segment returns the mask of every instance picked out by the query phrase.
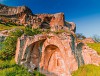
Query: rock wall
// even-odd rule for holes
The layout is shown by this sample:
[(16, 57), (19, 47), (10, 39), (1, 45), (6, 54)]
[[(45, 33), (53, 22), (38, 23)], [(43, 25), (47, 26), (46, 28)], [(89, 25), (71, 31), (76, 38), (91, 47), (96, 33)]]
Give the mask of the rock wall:
[(0, 5), (0, 15), (5, 16), (11, 16), (19, 14), (20, 15), (23, 13), (32, 15), (32, 12), (28, 7), (24, 6), (12, 7), (1, 4)]
[(75, 40), (74, 36), (71, 35), (73, 34), (69, 34), (64, 32), (65, 33), (58, 34), (58, 35), (51, 33), (43, 35), (45, 34), (43, 34), (31, 36), (24, 36), (24, 35), (20, 38), (18, 38), (16, 51), (15, 60), (17, 64), (23, 65), (28, 68), (30, 72), (37, 69), (38, 70), (43, 73), (47, 75), (45, 76), (71, 76), (71, 73), (76, 70), (81, 66), (85, 64), (92, 64), (99, 65), (100, 63), (100, 57), (95, 50), (94, 50), (90, 48), (86, 45), (83, 43), (76, 43)]
[(24, 6), (12, 7), (0, 4), (0, 21), (3, 23), (13, 23), (21, 25), (28, 26), (32, 27), (32, 29), (37, 28), (47, 29), (51, 29), (51, 31), (52, 31), (67, 30), (65, 31), (70, 30), (74, 32), (75, 32), (76, 28), (75, 24), (72, 22), (70, 22), (66, 23), (65, 18), (64, 13), (49, 14), (33, 14), (32, 12), (28, 7)]
[(16, 51), (16, 55), (15, 57), (16, 63), (20, 64), (24, 64), (25, 66), (29, 68), (29, 70), (38, 69), (39, 69), (39, 71), (46, 74), (48, 72), (50, 73), (47, 75), (51, 75), (51, 74), (59, 76), (71, 76), (71, 72), (77, 69), (78, 69), (78, 65), (73, 53), (72, 54), (71, 44), (72, 46), (71, 41), (71, 36), (66, 34), (64, 35), (66, 35), (65, 39), (61, 38), (61, 37), (54, 34), (49, 34), (45, 36), (44, 35), (40, 36), (41, 35), (36, 35), (33, 37), (26, 37), (24, 36), (18, 39), (17, 47)]
[[(27, 69), (28, 67), (28, 71), (32, 72), (34, 70), (38, 70), (43, 73), (47, 76), (71, 76), (71, 73), (76, 70), (81, 66), (85, 64), (92, 64), (99, 65), (100, 63), (100, 57), (95, 50), (92, 49), (88, 47), (85, 43), (88, 42), (93, 42), (93, 40), (91, 39), (86, 39), (81, 43), (77, 43), (75, 37), (76, 26), (75, 23), (65, 21), (64, 15), (63, 13), (49, 14), (33, 14), (29, 8), (25, 6), (13, 7), (11, 7), (0, 4), (0, 21), (3, 22), (8, 23), (6, 22), (11, 22), (19, 24), (23, 24), (23, 25), (32, 27), (32, 29), (36, 28), (40, 28), (44, 30), (47, 29), (51, 30), (50, 31), (50, 33), (34, 35), (35, 36), (26, 36), (24, 35), (17, 39), (16, 52), (15, 59), (16, 63), (20, 65), (24, 65)], [(4, 34), (8, 33), (7, 31), (3, 31)], [(55, 34), (54, 32), (60, 32), (59, 34)]]
[(99, 66), (100, 64), (100, 55), (98, 55), (96, 51), (90, 48), (85, 44), (82, 48), (82, 53), (85, 65), (86, 64), (93, 64)]
[(86, 38), (81, 41), (84, 43), (95, 43), (95, 41), (91, 38)]

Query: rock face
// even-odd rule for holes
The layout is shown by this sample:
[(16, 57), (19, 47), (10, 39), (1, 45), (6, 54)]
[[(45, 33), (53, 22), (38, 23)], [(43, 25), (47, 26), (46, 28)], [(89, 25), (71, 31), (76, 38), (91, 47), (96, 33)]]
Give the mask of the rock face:
[(0, 4), (0, 15), (7, 16), (11, 16), (18, 15), (19, 13), (19, 15), (23, 14), (23, 13), (32, 15), (32, 13), (31, 11), (28, 7), (24, 6), (19, 7), (21, 6), (17, 7), (10, 7), (9, 5), (9, 7), (5, 5)]
[[(78, 69), (78, 65), (74, 55), (72, 52), (72, 41), (73, 41), (71, 37), (73, 36), (66, 34), (68, 33), (64, 33), (62, 34), (57, 36), (57, 35), (50, 33), (52, 34), (42, 35), (36, 35), (32, 37), (27, 36), (23, 36), (20, 38), (18, 40), (16, 52), (16, 56), (15, 57), (16, 63), (25, 65), (27, 67), (30, 69), (38, 69), (42, 72), (44, 73), (43, 71), (51, 73), (46, 76), (53, 74), (52, 76), (71, 76), (71, 72), (77, 69)], [(64, 38), (60, 37), (64, 35)], [(33, 67), (35, 68), (32, 68)]]
[(70, 30), (74, 32), (75, 32), (76, 28), (75, 24), (71, 22), (67, 23), (66, 22), (64, 18), (64, 14), (63, 13), (49, 14), (33, 14), (32, 12), (28, 7), (24, 6), (12, 7), (0, 4), (0, 22), (5, 23), (9, 23), (9, 22), (21, 25), (28, 26), (32, 27), (33, 29), (35, 28), (50, 29), (52, 30), (50, 31), (52, 31), (67, 30), (65, 31)]
[(82, 41), (84, 43), (95, 43), (95, 41), (91, 38), (87, 38)]
[[(16, 51), (15, 60), (17, 64), (22, 65), (23, 65), (28, 68), (29, 71), (31, 72), (36, 69), (43, 73), (47, 76), (71, 76), (71, 73), (76, 70), (82, 65), (87, 64), (92, 64), (99, 65), (100, 63), (100, 57), (96, 52), (96, 51), (88, 47), (84, 42), (80, 43), (77, 43), (76, 40), (75, 35), (76, 27), (75, 23), (71, 22), (66, 22), (63, 13), (49, 14), (33, 14), (29, 8), (25, 6), (13, 7), (11, 7), (0, 4), (0, 22), (7, 23), (11, 22), (13, 23), (20, 24), (26, 26), (32, 27), (32, 29), (36, 28), (40, 28), (44, 30), (47, 29), (51, 30), (50, 31), (49, 33), (43, 34), (39, 34), (32, 36), (28, 36), (24, 35), (17, 39)], [(2, 31), (2, 34), (0, 34), (1, 35), (3, 34), (7, 35), (8, 31)], [(87, 42), (94, 42), (89, 39), (83, 41)], [(55, 32), (61, 32), (57, 34)], [(4, 38), (2, 38), (1, 40), (3, 39), (4, 41)]]
[(52, 33), (46, 34), (40, 34), (32, 36), (25, 36), (23, 35), (22, 37), (18, 38), (16, 52), (15, 60), (17, 64), (23, 65), (29, 69), (29, 71), (31, 71), (35, 69), (37, 69), (41, 72), (45, 74), (47, 75), (45, 76), (71, 76), (71, 73), (76, 70), (82, 65), (87, 64), (92, 64), (99, 65), (100, 63), (100, 57), (95, 50), (94, 50), (90, 48), (85, 44), (83, 43), (79, 43), (77, 44), (73, 35), (63, 32), (65, 33), (59, 34), (57, 35)]
[(86, 45), (84, 45), (82, 51), (82, 53), (85, 64), (93, 64), (99, 66), (100, 62), (100, 57), (95, 50), (94, 50), (90, 48)]

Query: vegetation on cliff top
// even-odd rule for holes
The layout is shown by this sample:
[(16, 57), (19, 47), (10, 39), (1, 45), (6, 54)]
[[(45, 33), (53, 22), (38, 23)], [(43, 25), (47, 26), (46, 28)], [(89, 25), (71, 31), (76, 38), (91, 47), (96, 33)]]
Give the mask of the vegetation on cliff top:
[(16, 29), (14, 28), (19, 29), (24, 29), (26, 27), (22, 26), (10, 25), (8, 25), (0, 24), (0, 31), (7, 30)]

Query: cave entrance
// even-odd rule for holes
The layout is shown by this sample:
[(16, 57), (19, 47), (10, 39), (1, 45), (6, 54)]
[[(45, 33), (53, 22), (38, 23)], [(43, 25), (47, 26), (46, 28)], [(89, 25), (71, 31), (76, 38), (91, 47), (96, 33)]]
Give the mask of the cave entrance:
[(44, 40), (40, 41), (38, 41), (32, 44), (31, 47), (31, 49), (30, 60), (31, 58), (30, 62), (35, 66), (35, 70), (39, 70), (39, 66), (41, 55), (42, 47)]
[(64, 61), (61, 54), (60, 50), (57, 46), (53, 45), (48, 45), (45, 49), (44, 62), (44, 64), (43, 69), (53, 73), (54, 72), (58, 72), (56, 73), (60, 72), (64, 72), (65, 64), (64, 66)]

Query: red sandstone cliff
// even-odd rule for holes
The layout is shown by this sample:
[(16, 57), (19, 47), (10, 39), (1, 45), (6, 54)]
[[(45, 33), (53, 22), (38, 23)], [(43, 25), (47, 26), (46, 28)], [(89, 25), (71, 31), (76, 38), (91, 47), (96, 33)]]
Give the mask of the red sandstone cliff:
[(31, 26), (33, 28), (41, 28), (46, 29), (51, 28), (51, 32), (52, 31), (58, 30), (56, 31), (62, 30), (67, 30), (65, 31), (70, 30), (74, 32), (75, 32), (75, 28), (76, 28), (75, 24), (71, 22), (66, 23), (64, 14), (63, 13), (49, 14), (33, 14), (32, 12), (28, 7), (24, 6), (12, 7), (0, 4), (0, 20), (8, 22), (10, 22), (18, 24), (27, 26)]

